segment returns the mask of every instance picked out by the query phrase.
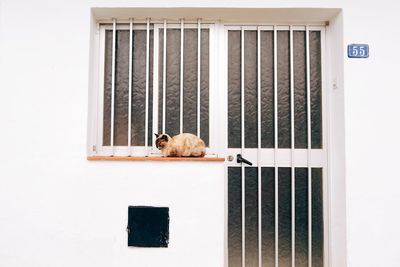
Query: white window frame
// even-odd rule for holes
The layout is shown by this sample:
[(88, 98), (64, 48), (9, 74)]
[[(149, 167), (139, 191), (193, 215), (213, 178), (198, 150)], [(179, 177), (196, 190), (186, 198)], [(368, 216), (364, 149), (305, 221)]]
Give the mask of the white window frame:
[[(155, 147), (154, 138), (152, 143), (148, 145), (148, 149), (144, 146), (103, 146), (103, 120), (104, 92), (105, 44), (105, 30), (113, 30), (112, 20), (108, 24), (104, 23), (98, 23), (98, 28), (95, 46), (97, 47), (98, 59), (94, 78), (97, 82), (95, 97), (97, 102), (93, 106), (93, 111), (96, 115), (95, 122), (92, 126), (89, 143), (90, 141), (92, 149), (88, 155), (113, 156), (130, 156), (134, 157), (153, 156), (161, 156), (160, 151)], [(214, 23), (206, 22), (208, 23), (201, 23), (201, 29), (209, 29), (209, 144), (206, 150), (206, 157), (217, 157), (216, 140), (217, 132), (216, 132), (215, 97), (215, 62)], [(159, 85), (158, 76), (159, 62), (158, 51), (158, 30), (163, 28), (163, 22), (159, 21), (150, 22), (150, 30), (154, 30), (153, 37), (154, 52), (153, 55), (153, 92), (157, 92), (153, 96), (153, 113), (153, 132), (161, 132), (158, 128), (158, 95)], [(133, 25), (133, 30), (146, 30), (148, 26), (144, 25), (147, 21), (135, 21)], [(167, 25), (167, 29), (181, 29), (181, 24), (174, 21), (168, 21)], [(129, 30), (131, 26), (117, 20), (116, 30)], [(185, 23), (185, 29), (198, 29), (197, 22), (189, 21)]]

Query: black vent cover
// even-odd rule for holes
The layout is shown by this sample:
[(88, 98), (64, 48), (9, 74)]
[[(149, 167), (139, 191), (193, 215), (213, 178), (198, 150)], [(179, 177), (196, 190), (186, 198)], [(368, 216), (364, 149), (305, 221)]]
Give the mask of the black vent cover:
[(128, 211), (128, 224), (127, 228), (128, 236), (128, 246), (143, 247), (168, 247), (169, 237), (169, 208), (165, 207), (132, 206), (129, 206)]

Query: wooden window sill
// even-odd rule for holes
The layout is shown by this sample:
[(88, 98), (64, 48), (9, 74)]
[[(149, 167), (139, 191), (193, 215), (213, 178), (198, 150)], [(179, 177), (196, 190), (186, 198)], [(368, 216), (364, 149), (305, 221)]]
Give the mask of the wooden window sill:
[(89, 156), (88, 155), (87, 160), (92, 161), (184, 161), (189, 162), (193, 161), (204, 162), (224, 162), (226, 158), (208, 157), (198, 157), (200, 158), (192, 157), (156, 157), (152, 156), (146, 157), (139, 157), (117, 156)]

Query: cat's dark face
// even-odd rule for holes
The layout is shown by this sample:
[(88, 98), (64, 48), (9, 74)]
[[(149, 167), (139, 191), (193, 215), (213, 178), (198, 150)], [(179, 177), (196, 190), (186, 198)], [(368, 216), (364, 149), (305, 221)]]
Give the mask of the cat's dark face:
[(165, 148), (168, 144), (169, 138), (169, 136), (165, 134), (157, 134), (155, 133), (156, 138), (155, 143), (157, 148), (161, 150)]

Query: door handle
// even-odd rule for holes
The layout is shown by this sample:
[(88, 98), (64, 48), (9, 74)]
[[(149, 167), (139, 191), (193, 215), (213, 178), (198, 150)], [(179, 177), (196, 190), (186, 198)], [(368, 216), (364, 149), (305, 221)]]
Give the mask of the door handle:
[(237, 154), (237, 163), (245, 163), (251, 166), (252, 166), (252, 163), (246, 159), (242, 157), (242, 156), (241, 154)]

